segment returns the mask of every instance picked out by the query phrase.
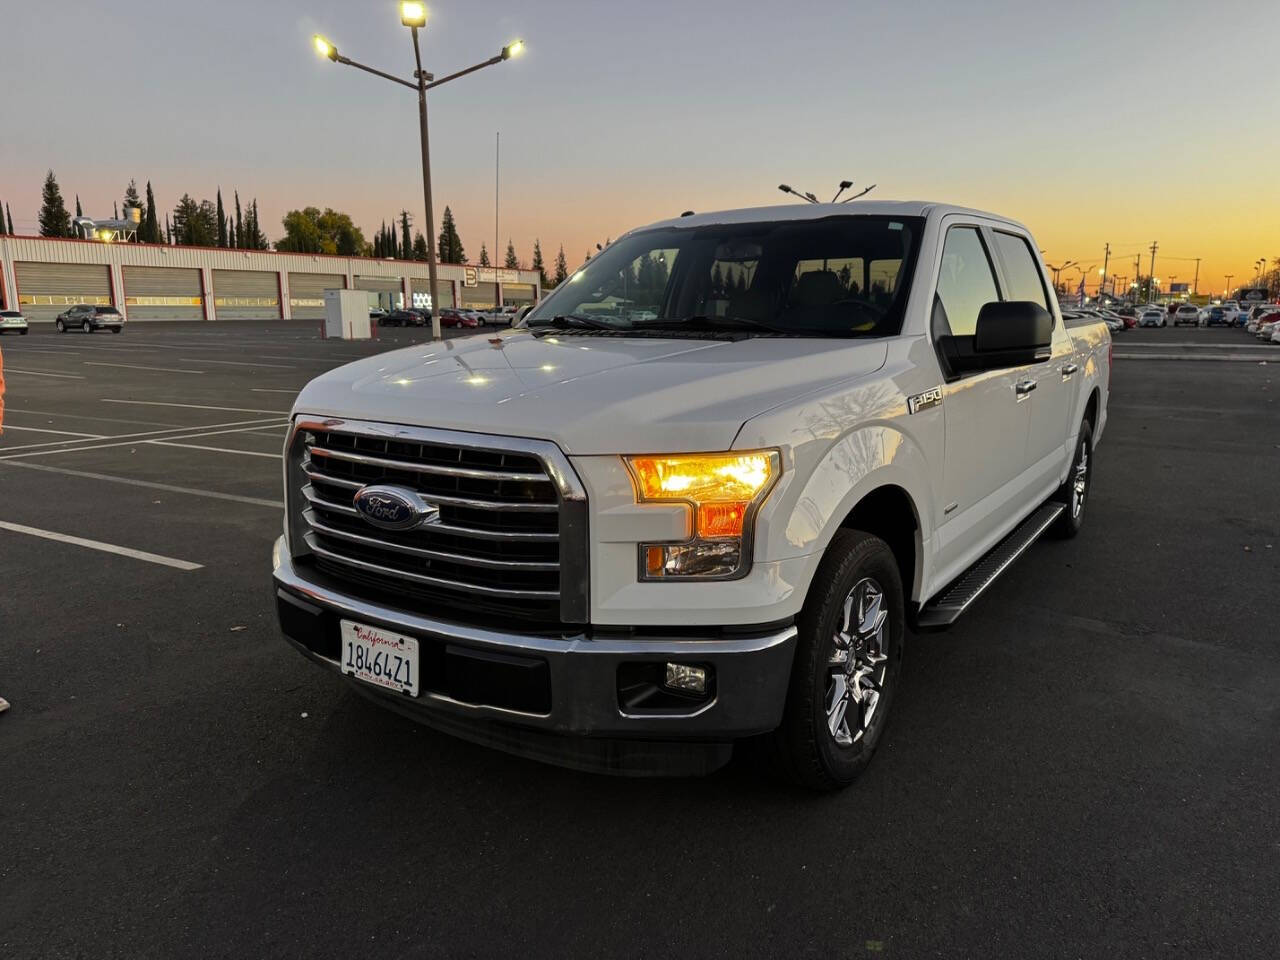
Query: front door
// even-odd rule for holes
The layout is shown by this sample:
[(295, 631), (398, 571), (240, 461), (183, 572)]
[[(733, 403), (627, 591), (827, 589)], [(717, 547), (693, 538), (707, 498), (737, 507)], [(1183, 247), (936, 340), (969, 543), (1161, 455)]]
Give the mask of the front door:
[[(1028, 368), (1019, 367), (966, 374), (942, 387), (946, 446), (943, 463), (942, 503), (938, 505), (936, 585), (943, 585), (976, 559), (989, 545), (1019, 492), (1026, 464), (1028, 431), (1031, 415), (1027, 395), (1016, 391)], [(933, 310), (932, 335), (973, 336), (979, 312), (984, 304), (1001, 299), (989, 251), (979, 226), (957, 224), (946, 231)]]

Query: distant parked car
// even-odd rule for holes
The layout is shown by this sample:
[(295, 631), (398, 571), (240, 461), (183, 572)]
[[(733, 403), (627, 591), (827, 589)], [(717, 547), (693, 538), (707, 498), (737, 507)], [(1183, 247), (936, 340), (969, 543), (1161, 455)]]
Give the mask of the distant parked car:
[(453, 308), (441, 308), (440, 313), (440, 323), (442, 328), (479, 328), (479, 320), (473, 311), (466, 311)]
[(1209, 308), (1205, 319), (1202, 323), (1206, 326), (1230, 326), (1231, 324), (1227, 308), (1220, 305), (1216, 305)]
[(55, 320), (55, 328), (61, 334), (72, 328), (79, 328), (85, 333), (92, 333), (101, 329), (110, 329), (112, 333), (119, 334), (125, 322), (124, 318), (115, 307), (80, 304), (72, 307), (57, 316)]
[(15, 332), (24, 335), (28, 333), (28, 322), (24, 315), (18, 311), (0, 311), (0, 333)]
[(1199, 310), (1195, 305), (1187, 303), (1179, 305), (1174, 315), (1174, 326), (1189, 325), (1196, 326), (1199, 321)]
[(1139, 326), (1144, 327), (1165, 327), (1167, 324), (1167, 316), (1165, 311), (1159, 307), (1149, 307), (1142, 312), (1139, 322)]
[(420, 313), (414, 310), (406, 309), (398, 309), (386, 313), (379, 322), (379, 326), (422, 326), (424, 321)]

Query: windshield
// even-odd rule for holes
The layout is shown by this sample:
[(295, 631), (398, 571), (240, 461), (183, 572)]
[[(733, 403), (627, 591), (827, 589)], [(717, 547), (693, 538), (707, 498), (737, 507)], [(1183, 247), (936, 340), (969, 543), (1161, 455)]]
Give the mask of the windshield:
[(888, 336), (899, 334), (923, 225), (923, 218), (850, 215), (808, 220), (661, 228), (629, 235), (608, 247), (568, 280), (525, 319), (529, 328), (584, 327), (619, 330), (728, 329), (813, 337)]

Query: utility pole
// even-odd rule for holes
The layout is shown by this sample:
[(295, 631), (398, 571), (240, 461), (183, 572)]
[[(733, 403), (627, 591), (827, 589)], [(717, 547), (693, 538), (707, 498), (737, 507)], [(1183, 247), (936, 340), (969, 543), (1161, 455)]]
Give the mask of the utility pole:
[[(500, 165), (500, 132), (495, 132), (495, 235), (493, 261), (495, 269), (497, 265), (499, 228), (499, 187)], [(499, 289), (495, 284), (495, 290)]]
[(1193, 282), (1193, 295), (1198, 295), (1198, 275), (1201, 258), (1196, 258), (1195, 261), (1196, 265), (1195, 272), (1195, 276)]
[(1110, 247), (1109, 242), (1105, 244), (1104, 263), (1102, 270), (1102, 274), (1099, 282), (1098, 295), (1101, 297), (1107, 277), (1107, 271), (1109, 264)]
[(1140, 293), (1140, 255), (1135, 255), (1135, 266), (1134, 281), (1137, 285), (1134, 297), (1135, 301)]
[(1151, 297), (1154, 295), (1154, 265), (1156, 254), (1158, 247), (1158, 242), (1153, 241), (1150, 248), (1151, 254), (1151, 263), (1149, 279), (1149, 291), (1151, 295), (1148, 302), (1154, 302)]

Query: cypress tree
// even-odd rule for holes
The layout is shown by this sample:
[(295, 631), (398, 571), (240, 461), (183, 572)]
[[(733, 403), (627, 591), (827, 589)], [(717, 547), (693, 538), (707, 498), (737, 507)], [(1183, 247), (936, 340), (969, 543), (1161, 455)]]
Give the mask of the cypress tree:
[(504, 267), (508, 269), (519, 269), (519, 261), (512, 241), (509, 237), (509, 241), (505, 256)]
[(412, 248), (412, 258), (418, 261), (425, 262), (428, 258), (428, 252), (425, 238), (421, 232), (417, 232), (414, 237)]
[(119, 218), (119, 213), (117, 201), (113, 201), (113, 219), (118, 220)]
[(169, 215), (166, 213), (165, 236), (167, 244), (172, 245), (173, 243), (173, 234)]
[(12, 217), (11, 208), (6, 202), (6, 209), (8, 224), (8, 233), (11, 235), (15, 235), (14, 227)]
[(531, 263), (531, 269), (536, 270), (539, 275), (541, 285), (545, 287), (548, 283), (548, 279), (540, 246), (540, 240), (536, 238), (533, 251), (533, 257)]
[(558, 286), (568, 278), (567, 262), (564, 251), (563, 246), (561, 244), (555, 263), (554, 285)]
[(241, 212), (241, 207), (238, 195), (238, 191), (235, 191), (235, 232), (238, 243), (238, 247), (242, 248), (247, 247)]
[(150, 181), (148, 181), (146, 187), (146, 200), (141, 233), (141, 239), (148, 243), (159, 243), (161, 239), (159, 233), (158, 219), (154, 195)]
[(42, 190), (42, 204), (39, 215), (40, 235), (47, 237), (66, 237), (70, 235), (70, 216), (66, 208), (53, 170), (49, 170)]
[(81, 201), (76, 193), (75, 200), (75, 204), (76, 216), (79, 217), (83, 216)]
[(6, 232), (4, 218), (4, 209), (5, 205), (0, 201), (0, 235), (4, 235)]
[(226, 248), (228, 244), (227, 220), (221, 195), (220, 187), (218, 187), (216, 195), (217, 244), (221, 248)]
[(400, 242), (401, 250), (401, 257), (404, 259), (412, 259), (412, 241), (411, 237), (409, 215), (406, 210), (402, 210), (400, 217), (401, 238)]
[(478, 266), (487, 267), (491, 266), (486, 247), (483, 241), (478, 261)]

